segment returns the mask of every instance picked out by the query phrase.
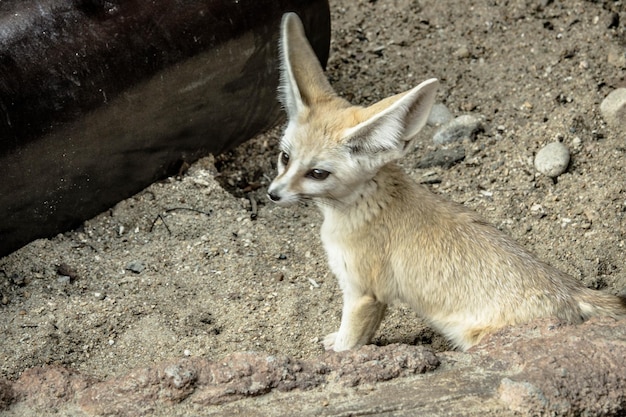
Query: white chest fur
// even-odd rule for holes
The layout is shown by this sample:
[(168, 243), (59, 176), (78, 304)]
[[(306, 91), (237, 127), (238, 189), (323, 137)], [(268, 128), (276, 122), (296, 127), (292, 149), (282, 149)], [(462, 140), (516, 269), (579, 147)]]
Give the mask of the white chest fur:
[(343, 231), (335, 216), (326, 213), (325, 219), (321, 229), (321, 239), (328, 258), (328, 262), (332, 273), (337, 277), (340, 287), (344, 292), (347, 289), (350, 278), (349, 270), (350, 256), (350, 248), (345, 241), (345, 234), (341, 232)]

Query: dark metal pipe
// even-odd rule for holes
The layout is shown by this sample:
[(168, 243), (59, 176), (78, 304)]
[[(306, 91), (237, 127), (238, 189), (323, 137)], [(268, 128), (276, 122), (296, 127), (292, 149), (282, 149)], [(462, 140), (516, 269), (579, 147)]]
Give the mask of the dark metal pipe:
[(217, 154), (235, 146), (275, 123), (280, 113), (275, 97), (278, 75), (276, 66), (278, 29), (281, 16), (285, 11), (295, 11), (302, 16), (308, 34), (321, 62), (326, 63), (329, 45), (330, 27), (328, 3), (324, 0), (2, 0), (0, 4), (0, 257), (37, 238), (48, 237), (69, 229), (139, 191), (156, 180), (175, 172), (182, 162), (190, 162), (209, 153)]

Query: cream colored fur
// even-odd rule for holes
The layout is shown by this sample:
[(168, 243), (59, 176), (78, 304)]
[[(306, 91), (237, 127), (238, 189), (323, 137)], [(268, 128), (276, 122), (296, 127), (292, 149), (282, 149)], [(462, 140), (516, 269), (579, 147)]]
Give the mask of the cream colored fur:
[(284, 206), (307, 200), (315, 201), (325, 216), (320, 235), (329, 259), (330, 268), (337, 277), (343, 293), (344, 304), (339, 331), (326, 336), (324, 344), (327, 349), (346, 350), (368, 343), (381, 322), (387, 305), (398, 301), (407, 303), (456, 346), (464, 350), (479, 342), (485, 334), (508, 325), (525, 322), (540, 317), (553, 316), (575, 324), (595, 314), (626, 316), (626, 303), (619, 297), (585, 288), (578, 281), (542, 262), (470, 210), (432, 193), (427, 188), (412, 181), (394, 162), (411, 149), (411, 141), (425, 123), (436, 95), (437, 80), (428, 80), (409, 91), (386, 99), (367, 108), (353, 106), (335, 94), (307, 40), (300, 19), (292, 13), (283, 16), (281, 31), (281, 98), (289, 118), (281, 143), (277, 176), (268, 189), (270, 199)]

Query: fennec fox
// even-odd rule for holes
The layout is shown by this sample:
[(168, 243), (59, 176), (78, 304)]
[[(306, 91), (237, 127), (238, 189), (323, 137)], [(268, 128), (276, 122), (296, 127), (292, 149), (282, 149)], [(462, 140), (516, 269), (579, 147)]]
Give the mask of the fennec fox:
[(329, 264), (342, 289), (344, 305), (339, 331), (328, 335), (324, 341), (325, 349), (346, 350), (368, 343), (381, 322), (387, 305), (397, 301), (407, 303), (457, 347), (464, 350), (476, 344), (488, 333), (507, 325), (525, 322), (539, 317), (554, 316), (571, 323), (578, 323), (594, 315), (626, 316), (626, 299), (585, 288), (576, 280), (539, 260), (472, 211), (432, 193), (427, 188), (412, 181), (394, 162), (412, 148), (411, 140), (425, 124), (436, 95), (437, 80), (431, 79), (404, 93), (393, 96), (365, 108), (353, 106), (334, 92), (306, 38), (300, 19), (292, 13), (283, 16), (281, 31), (281, 73), (280, 96), (288, 117), (278, 160), (278, 174), (269, 187), (268, 197), (279, 205), (286, 206), (302, 201), (314, 201), (324, 215), (321, 238), (329, 259)]

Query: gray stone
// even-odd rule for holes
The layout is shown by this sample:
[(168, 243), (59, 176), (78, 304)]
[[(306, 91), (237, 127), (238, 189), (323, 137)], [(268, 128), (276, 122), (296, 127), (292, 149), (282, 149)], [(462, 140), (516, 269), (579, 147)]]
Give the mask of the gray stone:
[(416, 168), (424, 169), (436, 166), (440, 166), (446, 169), (448, 169), (461, 161), (465, 158), (465, 151), (463, 147), (454, 147), (456, 148), (444, 149), (438, 149), (425, 155), (416, 165)]
[(611, 92), (601, 103), (600, 108), (601, 113), (605, 121), (612, 126), (626, 129), (626, 88), (620, 88)]
[(563, 144), (559, 142), (552, 142), (541, 149), (535, 157), (534, 165), (537, 171), (549, 177), (554, 178), (565, 172), (569, 164), (570, 158), (570, 153), (567, 147)]
[(140, 261), (132, 261), (127, 264), (126, 269), (132, 272), (137, 274), (141, 273), (145, 269), (145, 265)]
[(57, 278), (57, 282), (64, 285), (69, 284), (71, 283), (71, 279), (70, 277), (65, 275), (62, 275)]
[(427, 122), (428, 125), (433, 126), (439, 126), (443, 125), (447, 123), (453, 119), (453, 115), (446, 106), (442, 103), (437, 103), (433, 105), (433, 106)]
[(474, 140), (477, 133), (483, 130), (483, 126), (480, 119), (471, 115), (462, 115), (441, 126), (435, 134), (433, 138), (434, 143), (439, 144), (445, 144), (460, 141), (466, 138)]

